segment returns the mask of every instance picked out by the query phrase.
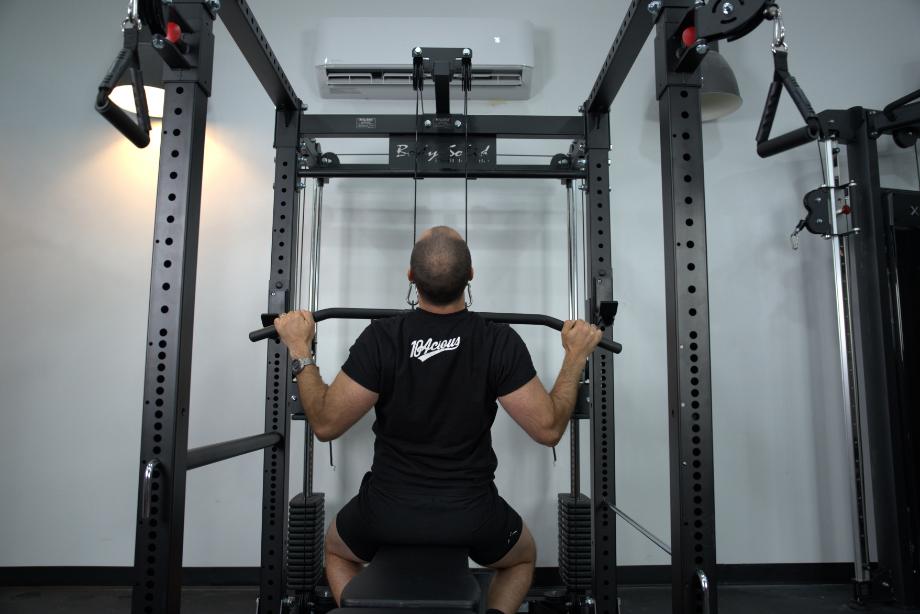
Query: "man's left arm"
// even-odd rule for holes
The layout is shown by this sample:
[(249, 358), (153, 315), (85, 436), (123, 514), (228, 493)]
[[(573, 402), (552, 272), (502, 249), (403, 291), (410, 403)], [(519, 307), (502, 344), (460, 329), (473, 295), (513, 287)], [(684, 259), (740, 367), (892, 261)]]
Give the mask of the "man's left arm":
[[(325, 385), (318, 368), (315, 364), (306, 367), (296, 376), (301, 405), (316, 436), (320, 441), (328, 441), (339, 437), (365, 415), (375, 404), (379, 395), (359, 384), (343, 372), (339, 373), (331, 385)], [(274, 322), (279, 336), (288, 348), (291, 359), (310, 357), (315, 326), (311, 312), (299, 311), (280, 315)]]

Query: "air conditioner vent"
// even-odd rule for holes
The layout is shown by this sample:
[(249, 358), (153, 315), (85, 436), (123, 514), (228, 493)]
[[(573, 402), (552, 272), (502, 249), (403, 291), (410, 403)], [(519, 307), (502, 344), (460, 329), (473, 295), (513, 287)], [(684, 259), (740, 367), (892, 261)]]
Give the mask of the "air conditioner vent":
[[(395, 70), (379, 71), (324, 67), (326, 83), (332, 88), (339, 85), (354, 86), (379, 86), (396, 85), (411, 86), (412, 79), (411, 70)], [(497, 69), (474, 69), (472, 76), (474, 87), (480, 86), (491, 87), (497, 86), (514, 87), (522, 87), (525, 82), (523, 70)], [(456, 74), (451, 85), (459, 88), (459, 74)]]
[[(459, 18), (385, 18), (372, 20), (347, 18), (328, 18), (321, 20), (316, 34), (315, 67), (321, 95), (328, 98), (412, 99), (416, 95), (411, 86), (411, 49), (416, 46), (445, 47), (470, 47), (473, 51), (473, 87), (470, 97), (474, 99), (497, 99), (520, 100), (530, 98), (534, 60), (533, 28), (529, 23), (523, 20)], [(451, 90), (451, 97), (460, 97), (459, 75), (455, 75)], [(425, 89), (426, 99), (434, 96), (434, 87), (429, 83)]]

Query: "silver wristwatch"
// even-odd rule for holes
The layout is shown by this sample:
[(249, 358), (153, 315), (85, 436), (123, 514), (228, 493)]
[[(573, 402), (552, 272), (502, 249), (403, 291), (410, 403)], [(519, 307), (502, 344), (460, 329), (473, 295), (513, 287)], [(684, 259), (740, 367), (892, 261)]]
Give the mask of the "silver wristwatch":
[(315, 361), (311, 356), (306, 358), (297, 358), (291, 360), (291, 368), (292, 376), (295, 377), (301, 373), (306, 367), (311, 365), (315, 365)]

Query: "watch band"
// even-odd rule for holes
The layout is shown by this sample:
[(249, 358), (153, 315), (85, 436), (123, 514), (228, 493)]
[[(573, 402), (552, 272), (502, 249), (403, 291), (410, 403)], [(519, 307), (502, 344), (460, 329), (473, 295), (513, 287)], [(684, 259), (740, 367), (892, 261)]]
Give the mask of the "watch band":
[(311, 357), (307, 357), (305, 358), (296, 358), (291, 361), (291, 366), (292, 376), (296, 377), (300, 373), (308, 366), (315, 365), (315, 360)]

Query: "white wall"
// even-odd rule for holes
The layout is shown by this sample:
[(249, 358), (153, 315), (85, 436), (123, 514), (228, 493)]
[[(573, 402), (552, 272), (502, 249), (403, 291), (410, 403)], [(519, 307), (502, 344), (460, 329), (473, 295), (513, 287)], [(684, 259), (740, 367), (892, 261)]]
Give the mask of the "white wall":
[[(95, 88), (117, 49), (124, 1), (94, 2), (91, 8), (62, 3), (51, 20), (35, 2), (7, 0), (0, 11), (0, 284), (0, 565), (128, 565), (132, 562), (147, 296), (158, 142), (137, 151), (91, 111)], [(815, 151), (807, 148), (764, 162), (755, 156), (753, 139), (771, 70), (768, 27), (722, 49), (737, 73), (746, 103), (738, 113), (705, 128), (719, 562), (729, 563), (844, 561), (852, 555), (846, 466), (835, 351), (829, 253), (823, 240), (804, 236), (800, 252), (790, 251), (787, 235), (800, 216), (801, 196), (820, 181)], [(193, 446), (258, 432), (262, 425), (263, 347), (245, 339), (264, 307), (270, 236), (273, 113), (270, 104), (222, 26), (218, 24), (213, 96), (210, 105), (203, 195), (189, 445)], [(615, 296), (622, 302), (615, 335), (627, 348), (617, 362), (617, 495), (621, 507), (669, 540), (664, 312), (658, 131), (650, 41), (611, 111)], [(920, 6), (909, 0), (888, 0), (881, 15), (874, 3), (837, 0), (785, 2), (792, 70), (818, 109), (881, 105), (917, 86), (920, 65), (911, 46)], [(477, 272), (474, 308), (566, 314), (564, 195), (556, 182), (478, 181), (470, 184), (470, 240)], [(411, 183), (407, 181), (333, 181), (326, 193), (320, 305), (400, 307), (411, 237)], [(570, 114), (589, 90), (627, 2), (471, 1), (463, 13), (530, 18), (539, 41), (536, 94), (526, 103), (472, 102), (471, 113)], [(257, 565), (261, 456), (251, 455), (194, 471), (188, 477), (185, 562), (190, 565)], [(413, 103), (319, 100), (310, 64), (315, 16), (409, 16), (433, 11), (418, 1), (319, 3), (252, 1), (253, 8), (299, 95), (318, 113), (412, 113)], [(538, 535), (541, 565), (555, 565), (555, 493), (568, 489), (568, 440), (562, 440), (558, 464), (502, 414), (493, 433), (500, 460), (497, 484)], [(336, 470), (329, 469), (325, 445), (317, 449), (316, 488), (327, 493), (329, 519), (355, 490), (372, 457), (369, 419), (335, 443)], [(458, 182), (426, 180), (419, 185), (420, 225), (463, 223), (463, 192)], [(335, 322), (320, 327), (320, 366), (327, 377), (333, 376), (362, 324)], [(549, 385), (561, 360), (556, 334), (521, 327), (543, 381)], [(620, 564), (665, 564), (666, 557), (624, 525), (617, 544)], [(915, 186), (910, 155), (894, 151), (884, 161), (887, 184)], [(794, 112), (783, 106), (777, 130), (795, 127)], [(40, 24), (45, 38), (37, 45), (27, 24)], [(293, 484), (299, 483), (300, 454), (295, 452)]]

